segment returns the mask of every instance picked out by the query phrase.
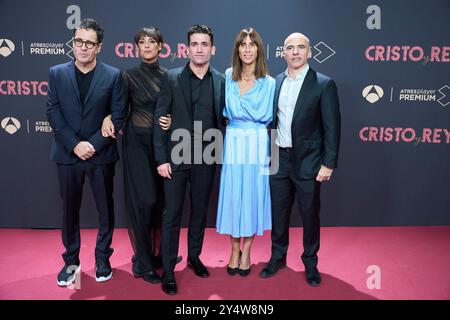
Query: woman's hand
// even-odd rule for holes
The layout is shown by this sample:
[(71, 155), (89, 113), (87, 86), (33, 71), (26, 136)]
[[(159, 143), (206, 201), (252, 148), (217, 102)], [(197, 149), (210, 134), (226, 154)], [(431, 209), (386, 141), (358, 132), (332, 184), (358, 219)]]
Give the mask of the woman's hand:
[(168, 116), (161, 116), (159, 119), (159, 124), (163, 130), (168, 131), (171, 125), (171, 115), (169, 114), (166, 115)]
[(109, 137), (116, 138), (115, 134), (114, 125), (112, 121), (111, 120), (111, 115), (109, 115), (105, 117), (103, 121), (101, 130), (103, 138), (104, 137)]

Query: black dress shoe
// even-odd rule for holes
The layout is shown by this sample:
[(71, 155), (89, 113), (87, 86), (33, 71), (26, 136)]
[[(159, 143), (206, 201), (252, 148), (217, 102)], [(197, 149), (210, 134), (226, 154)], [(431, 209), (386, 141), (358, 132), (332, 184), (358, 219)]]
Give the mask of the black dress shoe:
[(317, 268), (315, 267), (311, 267), (313, 268), (307, 268), (306, 271), (306, 278), (307, 282), (310, 286), (315, 287), (319, 286), (321, 282), (321, 276)]
[(209, 273), (207, 269), (203, 264), (199, 258), (188, 258), (188, 262), (187, 264), (189, 268), (193, 269), (194, 273), (198, 276), (200, 277), (205, 278), (209, 277)]
[(262, 278), (266, 278), (270, 277), (274, 275), (278, 272), (278, 270), (286, 267), (286, 261), (284, 258), (283, 260), (279, 260), (275, 261), (276, 260), (270, 260), (266, 266), (264, 267), (259, 276)]
[(175, 295), (177, 292), (177, 283), (176, 285), (175, 277), (173, 273), (164, 273), (162, 279), (162, 290), (167, 294), (171, 295)]
[(154, 284), (160, 283), (161, 282), (161, 278), (155, 271), (151, 270), (143, 274), (143, 277), (144, 281)]

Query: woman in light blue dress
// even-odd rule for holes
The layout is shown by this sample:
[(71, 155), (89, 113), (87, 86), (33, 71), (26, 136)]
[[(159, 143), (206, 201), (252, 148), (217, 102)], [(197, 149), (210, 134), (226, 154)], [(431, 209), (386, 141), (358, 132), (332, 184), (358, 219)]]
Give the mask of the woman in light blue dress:
[(251, 270), (250, 253), (254, 235), (262, 235), (264, 231), (271, 229), (271, 207), (269, 181), (269, 141), (267, 126), (272, 122), (273, 102), (275, 87), (275, 80), (268, 75), (268, 70), (262, 41), (258, 33), (253, 28), (247, 28), (239, 32), (235, 40), (232, 57), (232, 68), (226, 70), (226, 103), (223, 115), (229, 120), (225, 136), (224, 145), (223, 162), (221, 174), (217, 222), (217, 232), (230, 235), (232, 246), (232, 250), (227, 270), (230, 275), (238, 273), (242, 276), (247, 276)]

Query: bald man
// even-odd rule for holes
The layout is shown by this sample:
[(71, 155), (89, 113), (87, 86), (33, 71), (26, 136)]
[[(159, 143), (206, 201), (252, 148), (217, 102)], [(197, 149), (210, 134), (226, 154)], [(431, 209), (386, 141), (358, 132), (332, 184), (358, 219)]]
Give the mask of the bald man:
[(289, 242), (289, 222), (290, 214), (295, 197), (297, 194), (298, 208), (303, 224), (303, 243), (304, 251), (301, 257), (305, 267), (306, 282), (316, 288), (321, 282), (321, 277), (317, 268), (318, 260), (317, 254), (320, 246), (320, 190), (321, 184), (330, 180), (334, 169), (337, 165), (340, 135), (340, 115), (337, 88), (334, 81), (328, 77), (311, 69), (308, 64), (311, 53), (309, 39), (301, 33), (293, 33), (287, 37), (284, 43), (284, 57), (287, 63), (287, 70), (276, 77), (276, 86), (272, 128), (276, 130), (275, 147), (279, 147), (279, 167), (278, 172), (270, 176), (270, 183), (272, 203), (272, 241), (271, 258), (259, 275), (264, 279), (276, 274), (279, 269), (286, 266), (286, 258)]

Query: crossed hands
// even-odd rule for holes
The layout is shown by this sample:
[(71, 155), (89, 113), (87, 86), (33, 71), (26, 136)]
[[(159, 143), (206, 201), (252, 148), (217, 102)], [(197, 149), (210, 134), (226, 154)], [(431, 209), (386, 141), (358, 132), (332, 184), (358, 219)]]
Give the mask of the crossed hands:
[(95, 153), (95, 149), (92, 144), (86, 141), (80, 141), (76, 146), (73, 151), (81, 160), (87, 160), (92, 157)]

